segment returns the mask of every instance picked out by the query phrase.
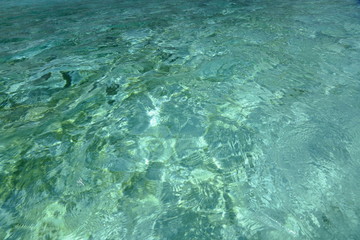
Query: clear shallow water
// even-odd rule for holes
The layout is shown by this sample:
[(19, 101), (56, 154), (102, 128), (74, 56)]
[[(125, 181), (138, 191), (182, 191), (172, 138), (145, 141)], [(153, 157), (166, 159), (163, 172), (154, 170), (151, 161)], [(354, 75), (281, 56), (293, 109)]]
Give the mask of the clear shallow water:
[(22, 1), (18, 3), (2, 0), (0, 11), (0, 182), (0, 239), (267, 239), (360, 239), (360, 191), (358, 179), (360, 171), (360, 67), (360, 9), (357, 2), (348, 0), (290, 1), (117, 1)]

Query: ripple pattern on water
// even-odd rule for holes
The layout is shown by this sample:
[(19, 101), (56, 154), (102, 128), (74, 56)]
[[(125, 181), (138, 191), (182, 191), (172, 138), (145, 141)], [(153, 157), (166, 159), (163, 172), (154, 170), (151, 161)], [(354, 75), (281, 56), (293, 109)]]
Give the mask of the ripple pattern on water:
[(285, 0), (263, 1), (228, 0), (194, 1), (102, 1), (88, 0), (66, 1), (3, 1), (0, 10), (0, 181), (0, 239), (173, 239), (250, 239), (359, 239), (360, 206), (357, 200), (360, 196), (357, 178), (360, 168), (360, 107), (360, 43), (360, 7), (356, 0), (307, 0), (299, 2)]

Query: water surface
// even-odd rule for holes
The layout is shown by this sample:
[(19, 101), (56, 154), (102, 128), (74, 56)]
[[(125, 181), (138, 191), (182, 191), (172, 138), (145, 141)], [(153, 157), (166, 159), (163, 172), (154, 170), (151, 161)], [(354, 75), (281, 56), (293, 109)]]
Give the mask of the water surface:
[(87, 1), (20, 1), (0, 0), (0, 239), (123, 239), (130, 240), (221, 239), (225, 240), (310, 239), (360, 239), (360, 190), (358, 182), (360, 166), (360, 6), (356, 0), (316, 0), (292, 1), (288, 0), (132, 1)]

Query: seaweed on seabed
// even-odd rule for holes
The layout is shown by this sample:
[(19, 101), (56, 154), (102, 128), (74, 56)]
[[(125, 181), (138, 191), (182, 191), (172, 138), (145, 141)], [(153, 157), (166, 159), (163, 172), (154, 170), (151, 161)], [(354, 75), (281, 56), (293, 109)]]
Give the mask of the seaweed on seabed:
[(65, 71), (67, 72), (61, 71), (61, 74), (63, 78), (66, 82), (64, 86), (64, 88), (67, 88), (71, 86), (72, 79), (70, 73), (71, 72)]
[(119, 85), (117, 84), (112, 84), (112, 85), (107, 87), (106, 90), (107, 95), (116, 95), (118, 91)]

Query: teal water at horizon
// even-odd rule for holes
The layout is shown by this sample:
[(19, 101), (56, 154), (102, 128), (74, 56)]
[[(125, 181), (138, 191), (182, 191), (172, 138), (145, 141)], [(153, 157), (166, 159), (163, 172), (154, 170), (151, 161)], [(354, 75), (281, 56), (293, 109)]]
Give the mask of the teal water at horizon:
[(135, 0), (20, 1), (0, 0), (0, 239), (139, 240), (209, 240), (281, 240), (296, 239), (353, 240), (360, 239), (360, 188), (358, 182), (360, 166), (360, 4), (354, 0), (306, 0), (302, 1), (276, 0), (145, 1)]

